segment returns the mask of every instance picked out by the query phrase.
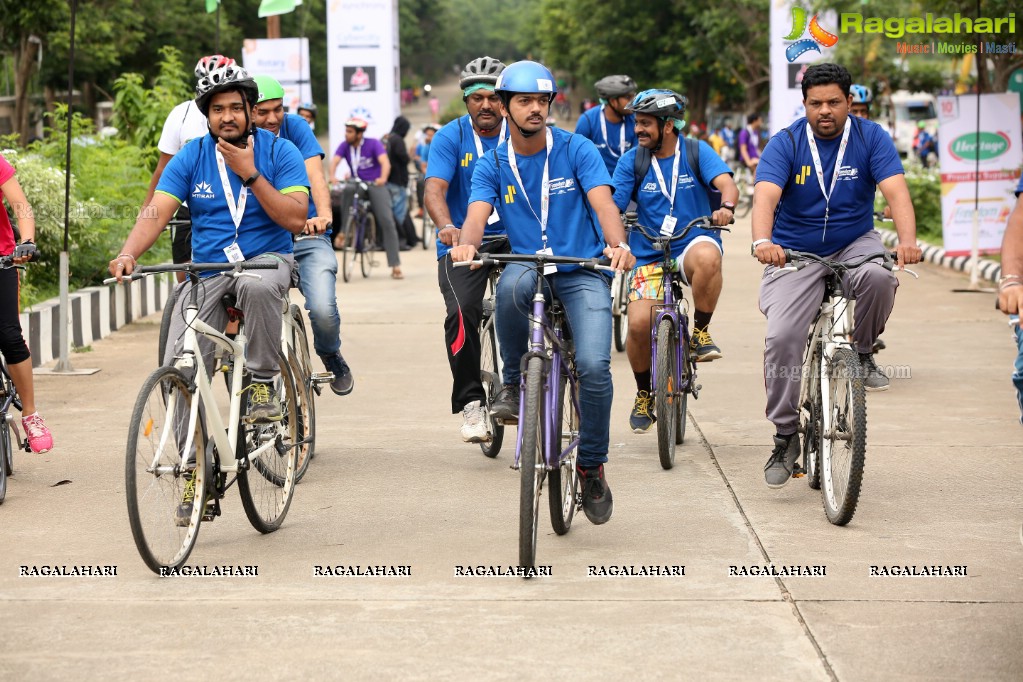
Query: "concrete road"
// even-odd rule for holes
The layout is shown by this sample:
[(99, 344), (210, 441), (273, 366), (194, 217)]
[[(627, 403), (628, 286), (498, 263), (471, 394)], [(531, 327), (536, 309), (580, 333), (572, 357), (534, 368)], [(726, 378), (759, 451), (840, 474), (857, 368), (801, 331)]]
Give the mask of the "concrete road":
[[(559, 538), (543, 524), (537, 562), (551, 566), (552, 576), (539, 579), (455, 576), (459, 567), (506, 566), (516, 563), (518, 478), (509, 449), (492, 461), (458, 438), (460, 415), (448, 414), (450, 382), (442, 346), (442, 306), (431, 252), (404, 252), (406, 281), (389, 280), (383, 266), (369, 279), (337, 284), (343, 315), (344, 352), (357, 376), (355, 393), (343, 399), (327, 394), (318, 401), (318, 453), (280, 532), (264, 536), (250, 528), (232, 490), (223, 517), (203, 525), (189, 565), (256, 565), (259, 576), (156, 578), (139, 560), (128, 527), (124, 493), (124, 445), (135, 392), (154, 363), (158, 319), (132, 325), (73, 358), (75, 366), (101, 369), (91, 377), (37, 376), (39, 403), (56, 435), (57, 450), (43, 456), (20, 454), (0, 516), (0, 610), (7, 626), (0, 652), (0, 679), (159, 679), (195, 675), (202, 679), (562, 679), (566, 678), (858, 680), (897, 679), (1020, 679), (1023, 675), (1023, 558), (1019, 423), (1009, 381), (1013, 345), (989, 295), (951, 293), (966, 279), (928, 266), (901, 286), (881, 363), (900, 372), (887, 393), (870, 394), (867, 468), (859, 510), (847, 528), (828, 524), (818, 495), (798, 479), (779, 491), (766, 489), (761, 471), (770, 449), (760, 365), (764, 323), (755, 305), (759, 268), (748, 255), (748, 221), (726, 237), (726, 289), (712, 328), (726, 357), (699, 368), (703, 388), (674, 470), (659, 468), (654, 434), (634, 435), (626, 427), (634, 386), (624, 354), (614, 353), (615, 395), (608, 476), (617, 502), (612, 521), (594, 528), (580, 515), (569, 534)], [(411, 566), (408, 577), (316, 577), (316, 566)], [(116, 566), (115, 577), (24, 577), (21, 566)], [(871, 566), (965, 567), (965, 577), (871, 577)], [(589, 577), (589, 568), (623, 566), (684, 566), (684, 576)], [(768, 565), (822, 567), (825, 575), (804, 577), (732, 576)]]

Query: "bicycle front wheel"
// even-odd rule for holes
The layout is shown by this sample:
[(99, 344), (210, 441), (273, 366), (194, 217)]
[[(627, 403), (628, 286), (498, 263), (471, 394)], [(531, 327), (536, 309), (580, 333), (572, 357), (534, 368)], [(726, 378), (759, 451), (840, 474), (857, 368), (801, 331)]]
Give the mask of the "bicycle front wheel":
[(345, 282), (349, 282), (354, 271), (356, 255), (355, 210), (354, 206), (349, 212), (344, 225), (342, 233), (343, 237), (342, 260), (342, 277)]
[(612, 304), (613, 332), (614, 344), (616, 351), (621, 352), (625, 350), (628, 328), (627, 308), (628, 304), (628, 273), (617, 274), (614, 286), (614, 294)]
[(434, 230), (434, 224), (425, 208), (423, 208), (423, 214), (421, 231), (422, 243), (422, 247), (425, 251), (433, 244), (435, 239)]
[(294, 378), (287, 362), (280, 362), (280, 379), (277, 383), (283, 416), (281, 422), (266, 424), (247, 424), (240, 420), (236, 456), (239, 460), (249, 458), (249, 454), (268, 442), (273, 445), (251, 460), (248, 467), (242, 465), (239, 469), (237, 481), (243, 507), (247, 517), (254, 528), (262, 533), (271, 533), (280, 527), (290, 507), (297, 478), (297, 453), (300, 448), (298, 398)]
[(666, 317), (661, 320), (657, 329), (657, 343), (656, 364), (657, 382), (655, 398), (655, 413), (657, 418), (658, 450), (660, 462), (663, 469), (668, 470), (674, 466), (679, 394), (677, 380), (677, 333), (671, 319)]
[(0, 415), (0, 504), (3, 503), (6, 493), (8, 475), (13, 472), (8, 463), (12, 446), (10, 440), (10, 428), (6, 419), (6, 412)]
[(803, 465), (809, 487), (815, 490), (820, 489), (820, 463), (822, 410), (821, 399), (822, 343), (815, 339), (806, 368), (806, 375), (802, 378), (805, 389), (800, 391), (804, 398), (801, 413), (803, 440)]
[(190, 382), (176, 367), (160, 367), (145, 380), (132, 412), (127, 445), (125, 473), (127, 506), (130, 525), (135, 544), (143, 560), (150, 569), (159, 574), (161, 569), (178, 567), (186, 561), (195, 543), (205, 508), (206, 492), (211, 471), (206, 451), (207, 439), (201, 413), (193, 432), (189, 433), (188, 424), (192, 401), (200, 399), (189, 389)]
[(298, 433), (300, 446), (298, 450), (297, 461), (296, 482), (301, 481), (314, 455), (316, 429), (315, 416), (315, 391), (312, 381), (313, 370), (305, 326), (301, 311), (296, 305), (292, 305), (290, 311), (293, 321), (292, 353), (289, 357), (289, 364), (294, 375), (298, 407), (299, 428)]
[(828, 368), (828, 390), (822, 393), (821, 473), (823, 503), (828, 520), (834, 525), (846, 525), (855, 513), (862, 481), (865, 458), (866, 422), (865, 389), (863, 383), (861, 364), (856, 354), (850, 349), (840, 349), (835, 352)]
[(491, 416), (491, 406), (502, 386), (499, 369), (496, 333), (493, 316), (489, 315), (481, 330), (481, 355), (480, 360), (481, 380), (484, 392), (490, 431), (490, 441), (480, 442), (480, 447), (483, 454), (488, 457), (493, 458), (498, 455), (502, 447), (505, 427)]
[(360, 256), (360, 261), (361, 271), (364, 278), (368, 278), (375, 264), (378, 235), (376, 219), (372, 213), (368, 213), (366, 217), (362, 242), (363, 247)]
[(521, 447), (519, 454), (520, 482), (519, 537), (519, 566), (526, 568), (535, 567), (538, 524), (538, 513), (543, 482), (546, 472), (543, 439), (543, 360), (537, 357), (529, 358), (526, 373), (526, 396), (520, 411)]
[[(577, 466), (580, 417), (576, 407), (575, 392), (569, 389), (569, 377), (563, 373), (559, 390), (559, 399), (552, 443), (559, 453), (558, 466), (549, 471), (549, 507), (552, 526), (556, 534), (563, 535), (569, 531), (577, 506), (576, 492), (578, 488), (579, 475)], [(565, 449), (569, 449), (568, 453), (560, 456)]]

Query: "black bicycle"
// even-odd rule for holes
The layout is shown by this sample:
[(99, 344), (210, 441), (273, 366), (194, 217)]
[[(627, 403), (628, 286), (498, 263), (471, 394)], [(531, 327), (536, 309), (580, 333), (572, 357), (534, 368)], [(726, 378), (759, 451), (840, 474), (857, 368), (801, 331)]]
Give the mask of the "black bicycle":
[[(12, 407), (20, 413), (22, 409), (22, 402), (7, 368), (6, 361), (0, 355), (0, 505), (6, 496), (7, 479), (14, 475), (13, 461), (15, 447), (26, 452), (31, 452), (27, 437), (23, 439), (12, 411)], [(0, 268), (4, 269), (16, 267), (11, 256), (0, 257)]]
[(375, 253), (377, 241), (377, 224), (368, 195), (368, 186), (364, 181), (348, 180), (345, 184), (345, 189), (354, 189), (347, 216), (338, 239), (341, 243), (342, 257), (342, 274), (344, 282), (349, 282), (354, 271), (356, 258), (358, 259), (363, 277), (368, 278), (375, 263)]

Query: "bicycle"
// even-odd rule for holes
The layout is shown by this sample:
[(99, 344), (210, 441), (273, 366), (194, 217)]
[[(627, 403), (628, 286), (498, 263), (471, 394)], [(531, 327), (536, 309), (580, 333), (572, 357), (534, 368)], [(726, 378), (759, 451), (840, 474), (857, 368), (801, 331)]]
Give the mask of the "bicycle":
[[(845, 274), (880, 257), (881, 265), (890, 271), (896, 271), (892, 255), (886, 251), (868, 255), (850, 262), (831, 260), (811, 253), (785, 250), (787, 265), (771, 275), (799, 270), (811, 263), (818, 263), (828, 269), (822, 302), (807, 339), (799, 397), (800, 415), (798, 432), (803, 434), (802, 466), (796, 466), (792, 477), (806, 476), (810, 489), (821, 490), (824, 509), (829, 522), (835, 525), (846, 525), (855, 513), (864, 474), (867, 420), (862, 366), (852, 339), (854, 324), (854, 301), (846, 296), (842, 281)], [(905, 272), (917, 277), (913, 271), (901, 268)]]
[(372, 205), (368, 197), (368, 185), (362, 181), (350, 179), (344, 183), (344, 191), (354, 189), (351, 205), (341, 232), (343, 241), (342, 254), (342, 275), (345, 282), (349, 282), (354, 271), (356, 258), (358, 259), (363, 277), (368, 278), (375, 263), (375, 252), (377, 241), (377, 228), (376, 219), (372, 211)]
[[(505, 421), (492, 418), (492, 405), (502, 387), (496, 329), (496, 293), (500, 272), (500, 267), (492, 267), (489, 272), (485, 297), (482, 302), (482, 314), (480, 326), (481, 355), (480, 360), (481, 379), (485, 396), (485, 405), (490, 423), (490, 440), (480, 443), (481, 452), (492, 459), (498, 456), (503, 444)], [(506, 236), (484, 237), (483, 244), (495, 244), (507, 240)]]
[(754, 191), (754, 184), (755, 178), (753, 172), (740, 161), (734, 166), (733, 177), (735, 183), (739, 191), (738, 200), (735, 207), (734, 218), (743, 218), (748, 215), (752, 207)]
[(672, 256), (671, 243), (685, 239), (694, 226), (710, 230), (731, 231), (726, 227), (712, 225), (710, 216), (696, 217), (676, 233), (666, 235), (636, 222), (638, 214), (631, 212), (626, 214), (627, 227), (638, 229), (652, 244), (654, 249), (662, 252), (661, 267), (663, 272), (662, 301), (651, 309), (651, 383), (655, 398), (654, 410), (657, 418), (658, 451), (661, 467), (666, 470), (673, 468), (676, 446), (684, 442), (687, 423), (688, 396), (698, 399), (700, 387), (696, 382), (696, 360), (691, 354), (689, 320), (682, 280), (679, 274), (681, 266)]
[(614, 346), (617, 352), (625, 351), (628, 328), (628, 298), (629, 282), (628, 273), (616, 273), (612, 283), (612, 313)]
[[(537, 283), (530, 313), (530, 348), (523, 357), (524, 368), (520, 384), (520, 410), (514, 468), (520, 470), (519, 549), (519, 565), (527, 569), (535, 566), (540, 498), (545, 478), (550, 478), (549, 512), (552, 526), (556, 534), (563, 535), (569, 531), (575, 513), (582, 505), (577, 466), (580, 420), (579, 389), (574, 360), (574, 351), (565, 313), (558, 299), (553, 296), (548, 304), (544, 292), (544, 278), (542, 274), (536, 278)], [(599, 260), (540, 254), (481, 254), (477, 260), (454, 264), (458, 266), (529, 263), (542, 273), (544, 265), (571, 264), (594, 270), (612, 270)]]
[[(7, 488), (7, 479), (14, 475), (13, 461), (14, 457), (14, 444), (20, 450), (31, 452), (27, 437), (23, 439), (17, 421), (11, 411), (12, 407), (22, 413), (22, 402), (7, 368), (6, 359), (0, 356), (0, 505), (4, 501)], [(22, 267), (15, 265), (11, 255), (0, 257), (0, 268)], [(14, 433), (14, 440), (12, 444), (11, 435), (12, 429)]]
[[(247, 270), (277, 268), (277, 263), (191, 264), (140, 266), (123, 280), (130, 281), (155, 273), (184, 271), (193, 284), (185, 311), (186, 325), (183, 348), (172, 365), (161, 366), (148, 376), (141, 388), (132, 413), (126, 452), (126, 497), (132, 536), (142, 559), (150, 569), (159, 574), (182, 565), (192, 551), (201, 521), (212, 521), (222, 513), (220, 501), (236, 481), (244, 509), (250, 523), (263, 534), (278, 530), (292, 502), (296, 478), (298, 451), (303, 446), (296, 384), (288, 361), (280, 361), (282, 420), (273, 424), (252, 423), (242, 413), (246, 339), (243, 323), (234, 339), (199, 319), (200, 272), (219, 272), (232, 277), (257, 276)], [(230, 375), (228, 422), (226, 427), (198, 346), (199, 333), (211, 341), (216, 349), (214, 368)]]

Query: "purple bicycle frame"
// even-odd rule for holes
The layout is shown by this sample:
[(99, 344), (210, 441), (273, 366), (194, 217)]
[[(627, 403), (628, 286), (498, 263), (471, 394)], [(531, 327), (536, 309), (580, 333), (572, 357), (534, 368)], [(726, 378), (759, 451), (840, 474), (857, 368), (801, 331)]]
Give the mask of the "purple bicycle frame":
[(671, 269), (666, 267), (663, 272), (663, 295), (662, 302), (653, 308), (652, 313), (654, 319), (651, 328), (651, 386), (657, 387), (658, 383), (657, 368), (657, 356), (658, 352), (657, 331), (663, 318), (670, 318), (677, 333), (675, 372), (672, 384), (677, 395), (690, 390), (690, 384), (695, 377), (695, 371), (683, 381), (683, 364), (686, 360), (684, 349), (690, 342), (690, 335), (687, 315), (678, 311), (674, 296), (674, 284), (677, 276)]

